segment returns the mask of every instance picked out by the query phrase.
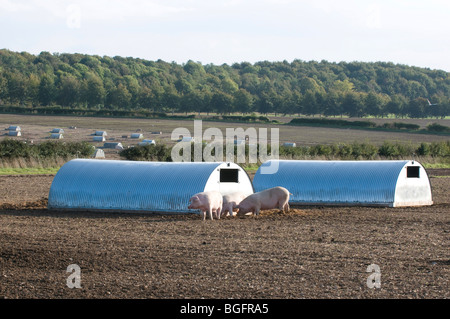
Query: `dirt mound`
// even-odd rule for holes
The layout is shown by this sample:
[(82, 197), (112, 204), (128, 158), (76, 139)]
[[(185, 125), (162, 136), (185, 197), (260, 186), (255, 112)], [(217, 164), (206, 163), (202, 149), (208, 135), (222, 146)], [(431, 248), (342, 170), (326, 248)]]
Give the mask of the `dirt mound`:
[(427, 170), (428, 175), (429, 177), (438, 176), (450, 176), (450, 169), (446, 169), (444, 168), (442, 169), (431, 169)]
[(36, 201), (19, 203), (16, 202), (12, 203), (4, 203), (0, 204), (0, 210), (18, 210), (39, 209), (46, 209), (48, 204), (48, 200), (47, 198), (43, 198), (41, 199)]

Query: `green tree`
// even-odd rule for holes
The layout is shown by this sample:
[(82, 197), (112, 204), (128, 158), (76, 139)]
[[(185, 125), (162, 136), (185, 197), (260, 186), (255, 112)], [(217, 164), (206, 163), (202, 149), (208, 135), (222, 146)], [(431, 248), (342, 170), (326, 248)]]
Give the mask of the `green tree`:
[(70, 75), (65, 76), (61, 77), (57, 92), (57, 100), (56, 98), (57, 103), (63, 106), (74, 106), (78, 104), (81, 89), (81, 85), (77, 78)]
[(30, 74), (28, 78), (27, 91), (27, 101), (29, 101), (33, 106), (37, 106), (39, 103), (39, 92), (40, 80), (38, 76), (36, 74), (32, 73), (33, 74)]
[(290, 97), (288, 104), (290, 111), (287, 111), (288, 114), (301, 114), (303, 111), (303, 97), (301, 93), (299, 91), (295, 90), (294, 91)]
[(343, 96), (347, 95), (346, 94), (354, 91), (354, 84), (347, 79), (343, 80), (344, 81), (338, 80), (334, 81), (332, 86), (330, 89), (330, 91), (334, 92), (336, 94)]
[(238, 84), (233, 81), (232, 79), (228, 78), (224, 78), (221, 82), (221, 90), (226, 93), (231, 95), (235, 93), (239, 90), (239, 88)]
[(323, 114), (327, 116), (334, 116), (341, 115), (343, 114), (342, 103), (342, 99), (337, 92), (338, 91), (331, 91), (326, 97), (325, 101), (325, 105), (324, 109)]
[(315, 79), (309, 77), (305, 77), (299, 82), (301, 92), (302, 94), (306, 94), (307, 91), (315, 92), (320, 91), (318, 92), (322, 92), (324, 91), (323, 87), (320, 86)]
[(391, 96), (390, 100), (386, 105), (385, 109), (386, 113), (395, 114), (396, 116), (400, 116), (405, 113), (403, 113), (403, 112), (405, 105), (407, 102), (405, 98), (402, 96), (397, 94), (392, 96)]
[(383, 102), (379, 95), (373, 92), (370, 92), (370, 93), (366, 95), (363, 102), (365, 105), (366, 114), (376, 116), (376, 117), (380, 116), (382, 112)]
[(168, 86), (170, 87), (166, 87), (164, 92), (161, 97), (162, 106), (173, 112), (178, 111), (180, 108), (180, 103), (181, 99), (177, 91), (174, 87)]
[(426, 112), (425, 112), (427, 105), (428, 107), (428, 102), (426, 99), (419, 97), (409, 102), (406, 107), (406, 111), (409, 116), (413, 118), (421, 118), (425, 117)]
[(161, 105), (160, 98), (162, 94), (162, 92), (154, 91), (147, 87), (143, 87), (140, 94), (139, 101), (139, 105), (143, 108), (156, 112), (160, 112), (161, 110)]
[(233, 94), (233, 109), (236, 111), (243, 113), (247, 113), (252, 111), (254, 100), (253, 96), (247, 91), (245, 89), (241, 88)]
[(41, 79), (38, 93), (39, 103), (44, 106), (47, 106), (51, 104), (54, 100), (56, 91), (55, 88), (54, 81), (52, 77), (48, 75), (44, 75)]
[(3, 104), (8, 97), (8, 86), (7, 79), (2, 75), (4, 74), (0, 73), (0, 105)]
[(106, 93), (102, 80), (95, 74), (91, 74), (84, 82), (82, 88), (84, 92), (86, 104), (90, 107), (99, 106), (103, 106), (105, 101)]
[(354, 92), (350, 92), (345, 95), (342, 105), (342, 108), (344, 113), (351, 117), (361, 117), (365, 114), (364, 105), (361, 98), (361, 94), (359, 94)]
[(107, 100), (108, 105), (109, 105), (118, 109), (129, 109), (131, 105), (132, 94), (129, 92), (126, 86), (120, 83), (117, 87), (112, 90), (108, 95)]
[(22, 105), (25, 103), (27, 92), (28, 87), (27, 86), (27, 80), (25, 76), (19, 73), (12, 73), (10, 72), (7, 76), (7, 87), (8, 97), (9, 103), (14, 104), (18, 104)]
[(303, 96), (302, 103), (303, 107), (302, 108), (304, 114), (307, 115), (313, 115), (317, 114), (316, 96), (314, 91), (308, 90)]
[(189, 94), (193, 89), (192, 85), (187, 79), (181, 78), (182, 79), (178, 79), (175, 83), (175, 87), (179, 93), (181, 95), (185, 94)]
[(214, 111), (221, 114), (225, 114), (233, 112), (233, 100), (232, 96), (223, 92), (219, 91), (218, 91), (213, 94), (211, 101), (211, 105), (213, 110)]

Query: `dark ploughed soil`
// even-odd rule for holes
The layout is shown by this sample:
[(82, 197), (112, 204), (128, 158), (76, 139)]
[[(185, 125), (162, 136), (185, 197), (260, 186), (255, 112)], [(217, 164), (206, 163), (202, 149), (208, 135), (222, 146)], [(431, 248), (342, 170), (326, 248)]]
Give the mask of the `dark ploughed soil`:
[[(297, 298), (449, 298), (450, 260), (449, 248), (450, 230), (450, 170), (428, 170), (432, 185), (435, 205), (429, 207), (407, 208), (329, 207), (307, 207), (295, 208), (285, 215), (275, 210), (263, 212), (258, 218), (230, 218), (202, 222), (198, 215), (174, 215), (68, 212), (48, 211), (46, 207), (48, 194), (53, 176), (0, 176), (0, 298)], [(380, 267), (381, 288), (368, 289), (366, 268), (373, 263)], [(81, 289), (67, 287), (67, 266), (77, 264), (81, 270)]]

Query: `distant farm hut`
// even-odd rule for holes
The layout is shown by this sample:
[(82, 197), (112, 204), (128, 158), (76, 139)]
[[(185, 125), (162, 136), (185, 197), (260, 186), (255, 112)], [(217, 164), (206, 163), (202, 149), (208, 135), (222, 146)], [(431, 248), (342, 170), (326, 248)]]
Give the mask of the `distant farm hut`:
[(134, 139), (143, 139), (143, 134), (137, 133), (132, 133), (130, 137)]
[(106, 211), (130, 211), (180, 213), (195, 213), (199, 211), (187, 209), (190, 197), (199, 192), (214, 190), (226, 194), (237, 191), (249, 194), (253, 194), (253, 187), (250, 179), (246, 172), (239, 165), (232, 163), (206, 162), (149, 162), (114, 160), (98, 160), (76, 159), (68, 162), (60, 169), (54, 178), (50, 189), (48, 204), (49, 209), (60, 209)]
[(64, 133), (64, 129), (60, 128), (55, 128), (50, 132), (53, 133), (62, 134)]
[(191, 142), (191, 143), (195, 142), (195, 138), (193, 137), (182, 136), (184, 137), (180, 139), (176, 142)]
[(12, 131), (21, 131), (21, 130), (20, 126), (16, 126), (10, 125), (12, 126), (9, 126), (7, 130), (11, 132)]
[[(256, 191), (277, 186), (285, 187), (291, 192), (290, 203), (294, 205), (316, 205), (383, 206), (391, 207), (410, 206), (425, 206), (433, 204), (430, 183), (426, 172), (422, 165), (416, 161), (320, 161), (272, 160), (261, 165), (254, 177), (253, 182)], [(262, 170), (267, 170), (265, 174)]]
[(8, 136), (14, 136), (18, 137), (22, 136), (21, 131), (10, 131), (12, 130), (8, 131)]
[(63, 134), (57, 133), (51, 133), (50, 138), (53, 139), (63, 139)]
[(97, 131), (93, 134), (96, 136), (107, 136), (107, 132), (105, 131)]
[(107, 139), (103, 136), (94, 136), (93, 139), (94, 142), (105, 142), (106, 140)]
[(143, 146), (148, 145), (156, 145), (156, 144), (155, 140), (146, 139), (144, 140), (137, 145)]
[(287, 142), (282, 144), (284, 145), (282, 146), (287, 147), (296, 147), (296, 143), (291, 142)]
[(92, 158), (99, 159), (103, 159), (105, 158), (105, 154), (103, 150), (101, 149), (97, 149), (94, 151), (94, 155), (93, 153)]
[(122, 143), (114, 142), (107, 142), (109, 143), (104, 143), (103, 147), (107, 149), (111, 149), (122, 150), (123, 148), (123, 147)]

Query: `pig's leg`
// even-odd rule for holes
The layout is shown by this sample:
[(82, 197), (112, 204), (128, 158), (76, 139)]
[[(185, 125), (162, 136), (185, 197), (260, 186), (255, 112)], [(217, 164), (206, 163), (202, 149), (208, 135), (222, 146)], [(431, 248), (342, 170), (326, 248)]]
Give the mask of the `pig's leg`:
[(216, 218), (219, 220), (221, 216), (221, 208), (217, 208), (216, 211)]
[(233, 216), (233, 206), (234, 206), (231, 202), (228, 206), (228, 208), (227, 208), (229, 213), (232, 218)]
[(283, 204), (280, 200), (278, 203), (278, 207), (281, 213), (282, 212), (284, 211), (284, 202)]
[(201, 213), (201, 215), (203, 222), (206, 218), (206, 211), (202, 210)]
[(221, 217), (227, 216), (226, 215), (227, 211), (225, 207), (224, 206), (221, 212)]
[(209, 208), (209, 215), (211, 220), (213, 220), (213, 212), (212, 208)]
[(287, 200), (286, 200), (282, 202), (280, 200), (279, 204), (279, 208), (281, 212), (288, 212), (290, 208)]

